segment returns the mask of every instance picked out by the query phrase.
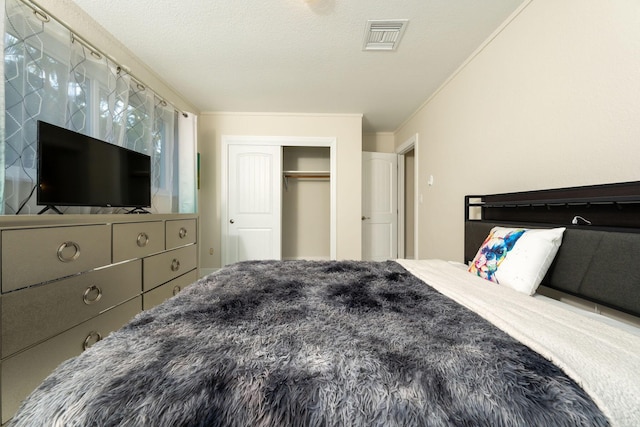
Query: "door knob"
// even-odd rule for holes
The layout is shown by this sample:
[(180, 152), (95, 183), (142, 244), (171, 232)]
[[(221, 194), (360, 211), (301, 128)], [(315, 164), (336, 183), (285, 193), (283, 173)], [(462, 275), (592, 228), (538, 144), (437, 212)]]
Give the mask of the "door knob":
[(234, 224), (234, 220), (232, 218), (230, 221), (231, 224)]
[(371, 219), (370, 217), (362, 216), (361, 218), (364, 222), (364, 220)]

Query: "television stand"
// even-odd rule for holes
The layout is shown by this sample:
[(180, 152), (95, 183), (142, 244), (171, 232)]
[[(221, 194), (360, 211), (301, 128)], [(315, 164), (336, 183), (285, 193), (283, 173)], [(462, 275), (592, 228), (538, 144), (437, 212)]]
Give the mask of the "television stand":
[(127, 214), (150, 214), (150, 212), (141, 207), (137, 207), (135, 208), (130, 210), (125, 213)]
[(49, 210), (53, 210), (56, 213), (61, 215), (64, 213), (55, 206), (51, 205), (48, 205), (38, 212), (38, 215), (42, 214)]

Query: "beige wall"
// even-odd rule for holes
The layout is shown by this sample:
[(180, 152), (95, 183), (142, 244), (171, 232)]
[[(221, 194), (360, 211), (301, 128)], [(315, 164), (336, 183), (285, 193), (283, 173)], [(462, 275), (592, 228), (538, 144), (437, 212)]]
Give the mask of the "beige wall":
[(390, 132), (379, 132), (375, 133), (363, 133), (363, 151), (372, 152), (382, 152), (393, 153), (395, 150), (394, 137), (394, 133)]
[[(361, 183), (362, 115), (345, 115), (293, 114), (243, 113), (203, 113), (199, 118), (198, 143), (201, 160), (201, 185), (199, 193), (199, 207), (201, 231), (201, 269), (218, 268), (221, 264), (221, 226), (220, 199), (221, 139), (222, 135), (267, 136), (336, 137), (337, 187), (337, 259), (361, 259)], [(209, 253), (213, 247), (213, 256)]]
[[(396, 132), (395, 139), (398, 144), (419, 132), (419, 193), (424, 198), (419, 207), (420, 258), (436, 257), (463, 261), (463, 195), (471, 193), (507, 192), (635, 180), (639, 180), (640, 135), (640, 4), (637, 0), (533, 0), (463, 67)], [(428, 175), (434, 175), (434, 186), (427, 187)]]

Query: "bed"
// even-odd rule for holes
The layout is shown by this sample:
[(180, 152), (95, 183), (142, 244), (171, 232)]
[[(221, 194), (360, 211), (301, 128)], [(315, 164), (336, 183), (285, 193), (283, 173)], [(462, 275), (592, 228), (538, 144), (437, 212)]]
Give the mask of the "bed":
[[(165, 303), (145, 312), (80, 355), (62, 364), (25, 400), (10, 425), (183, 426), (532, 426), (636, 426), (640, 424), (640, 329), (631, 322), (640, 315), (640, 279), (635, 262), (640, 255), (640, 225), (634, 223), (640, 201), (640, 182), (484, 196), (465, 197), (465, 263), (440, 260), (336, 261), (249, 261), (230, 265), (202, 279)], [(533, 290), (522, 285), (522, 253), (529, 257), (542, 239), (556, 248), (545, 253)], [(542, 288), (591, 303), (596, 309), (588, 311), (539, 295)], [(495, 240), (509, 247), (502, 261), (496, 261)], [(607, 307), (626, 317), (624, 322), (598, 314)]]

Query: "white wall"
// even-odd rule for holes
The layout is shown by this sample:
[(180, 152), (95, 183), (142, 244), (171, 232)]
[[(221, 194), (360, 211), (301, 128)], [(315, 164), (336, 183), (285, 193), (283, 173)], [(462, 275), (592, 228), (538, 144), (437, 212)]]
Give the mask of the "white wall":
[[(361, 186), (362, 116), (358, 114), (336, 115), (308, 114), (230, 113), (203, 113), (199, 118), (199, 129), (198, 144), (201, 157), (201, 168), (199, 196), (201, 267), (205, 269), (217, 268), (221, 266), (221, 222), (220, 201), (221, 139), (222, 135), (263, 136), (336, 137), (337, 167), (337, 255), (337, 259), (361, 259)], [(209, 252), (213, 247), (213, 255)]]
[[(419, 207), (420, 253), (421, 258), (436, 257), (463, 261), (463, 195), (518, 191), (636, 180), (640, 178), (640, 2), (636, 0), (533, 0), (464, 65), (449, 81), (396, 131), (395, 140), (398, 145), (416, 132), (420, 135), (419, 164), (420, 178), (418, 191), (424, 198)], [(429, 175), (434, 175), (434, 186), (428, 187), (426, 183)]]

